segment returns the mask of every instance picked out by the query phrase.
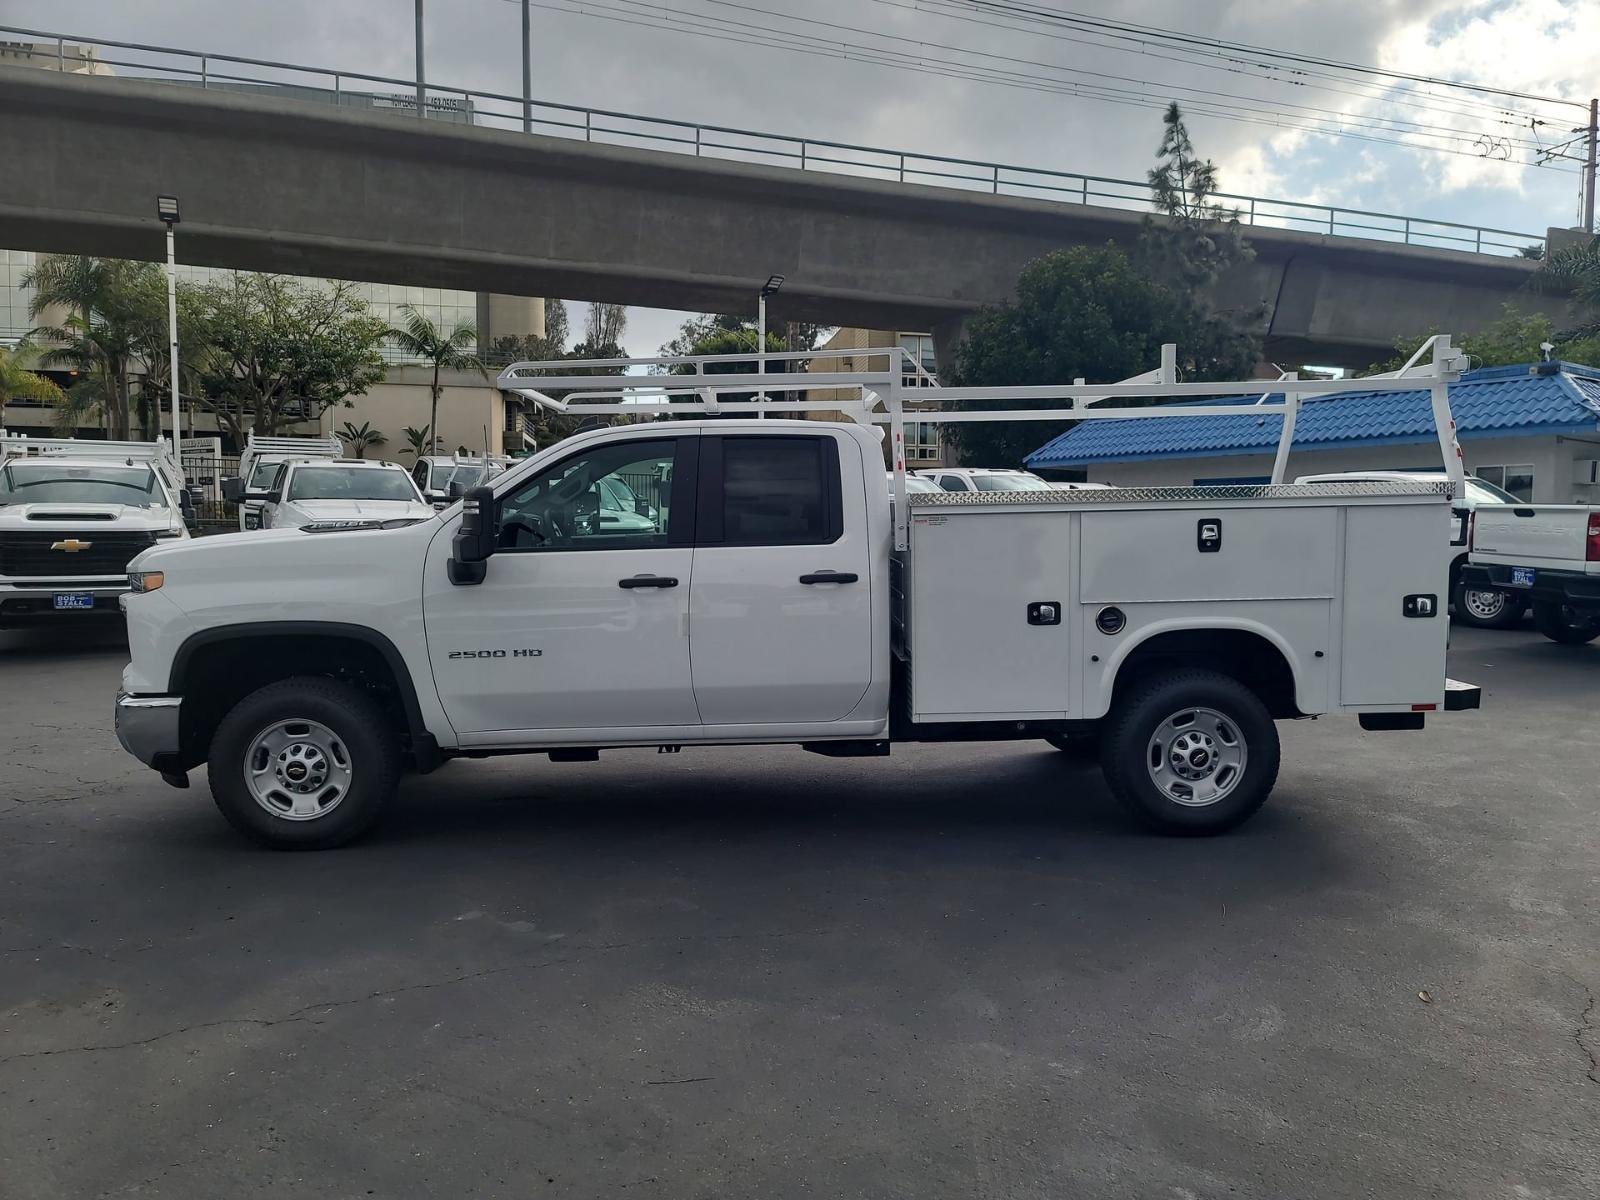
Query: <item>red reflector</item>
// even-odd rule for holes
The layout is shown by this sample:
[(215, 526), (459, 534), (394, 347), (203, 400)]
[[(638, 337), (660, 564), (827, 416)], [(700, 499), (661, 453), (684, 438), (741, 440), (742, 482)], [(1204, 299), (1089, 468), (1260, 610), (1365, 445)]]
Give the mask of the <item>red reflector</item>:
[(1410, 709), (1415, 712), (1437, 711), (1437, 704), (1427, 703), (1425, 704), (1413, 704)]

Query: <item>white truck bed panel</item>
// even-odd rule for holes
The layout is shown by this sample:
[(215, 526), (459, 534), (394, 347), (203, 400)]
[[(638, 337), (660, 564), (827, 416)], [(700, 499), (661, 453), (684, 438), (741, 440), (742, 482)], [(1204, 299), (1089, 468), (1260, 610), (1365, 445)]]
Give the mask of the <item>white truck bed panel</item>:
[[(1345, 549), (1340, 698), (1342, 705), (1396, 705), (1442, 701), (1448, 622), (1445, 612), (1451, 550), (1446, 537), (1450, 512), (1442, 507), (1391, 506), (1379, 507), (1351, 506), (1345, 510)], [(1406, 616), (1401, 605), (1407, 595), (1432, 596), (1438, 616), (1428, 618)], [(1427, 695), (1417, 694), (1421, 684), (1427, 683)]]
[[(910, 664), (910, 710), (914, 722), (1098, 718), (1107, 712), (1118, 667), (1151, 636), (1200, 628), (1255, 633), (1276, 647), (1294, 675), (1296, 707), (1307, 713), (1360, 709), (1389, 710), (1442, 701), (1447, 621), (1449, 489), (1441, 485), (1400, 483), (1153, 489), (912, 497), (910, 549), (900, 557), (899, 652)], [(1038, 604), (1062, 604), (1061, 624), (1030, 623), (1029, 608)], [(1096, 616), (1108, 606), (1121, 610), (1126, 626), (1110, 635), (1096, 628)]]
[[(999, 514), (972, 510), (915, 516), (911, 606), (918, 630), (940, 630), (937, 652), (917, 657), (914, 687), (917, 720), (993, 719), (999, 716), (1064, 717), (1068, 715), (1074, 624), (1065, 615), (1076, 610), (1072, 577), (1074, 523), (1067, 513), (1044, 511)], [(1056, 605), (1057, 624), (1028, 624), (1027, 605), (1034, 603)]]
[[(1186, 510), (1181, 520), (1169, 511), (1090, 511), (1083, 523), (1080, 598), (1084, 603), (1123, 604), (1172, 598), (1175, 571), (1181, 571), (1181, 595), (1191, 600), (1326, 598), (1334, 595), (1338, 509), (1331, 508), (1230, 508)], [(1217, 551), (1197, 553), (1198, 524), (1216, 521), (1221, 535)]]

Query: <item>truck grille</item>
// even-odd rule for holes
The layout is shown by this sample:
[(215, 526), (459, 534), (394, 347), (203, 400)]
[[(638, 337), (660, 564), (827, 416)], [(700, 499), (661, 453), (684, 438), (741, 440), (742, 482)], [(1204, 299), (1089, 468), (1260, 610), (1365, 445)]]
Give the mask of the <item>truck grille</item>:
[[(74, 532), (63, 530), (0, 533), (0, 576), (59, 579), (124, 575), (130, 559), (156, 542), (153, 533), (114, 532), (101, 529), (87, 529)], [(52, 549), (56, 544), (74, 542), (87, 544), (82, 550)]]

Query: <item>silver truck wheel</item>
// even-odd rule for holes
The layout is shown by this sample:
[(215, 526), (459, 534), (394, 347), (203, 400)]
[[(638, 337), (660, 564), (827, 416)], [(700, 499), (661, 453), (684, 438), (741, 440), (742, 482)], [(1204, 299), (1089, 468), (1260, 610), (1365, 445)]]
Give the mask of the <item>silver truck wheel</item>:
[(1183, 708), (1160, 723), (1148, 742), (1145, 762), (1151, 782), (1172, 802), (1189, 807), (1203, 807), (1223, 801), (1242, 781), (1249, 758), (1246, 740), (1238, 723), (1211, 708)]
[(245, 780), (255, 801), (273, 816), (292, 821), (314, 820), (331, 812), (349, 793), (354, 774), (350, 752), (337, 734), (316, 721), (290, 719), (274, 722), (254, 737), (245, 757)]
[(282, 849), (321, 849), (342, 845), (370, 829), (396, 788), (401, 773), (400, 730), (370, 692), (331, 678), (300, 676), (269, 684), (243, 698), (222, 718), (208, 748), (208, 772), (213, 796), (220, 811), (235, 828), (263, 844)]
[(1136, 817), (1161, 832), (1191, 836), (1221, 833), (1246, 820), (1265, 802), (1276, 780), (1281, 752), (1275, 723), (1260, 697), (1246, 685), (1218, 671), (1200, 668), (1181, 668), (1147, 679), (1122, 691), (1106, 719), (1102, 739), (1102, 769), (1113, 794)]

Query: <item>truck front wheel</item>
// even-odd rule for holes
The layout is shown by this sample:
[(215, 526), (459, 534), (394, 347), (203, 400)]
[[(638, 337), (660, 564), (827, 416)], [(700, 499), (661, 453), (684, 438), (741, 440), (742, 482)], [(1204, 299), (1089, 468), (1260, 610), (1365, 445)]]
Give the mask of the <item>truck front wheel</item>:
[(1210, 835), (1230, 830), (1252, 815), (1265, 801), (1276, 781), (1281, 754), (1275, 723), (1258, 697), (1240, 682), (1215, 671), (1185, 670), (1147, 681), (1119, 700), (1109, 718), (1102, 743), (1102, 768), (1113, 795), (1141, 821), (1162, 833), (1193, 836)]
[(388, 717), (368, 693), (330, 678), (304, 676), (269, 684), (243, 698), (222, 720), (211, 742), (208, 771), (213, 798), (225, 818), (240, 832), (262, 844), (279, 849), (325, 849), (344, 844), (370, 829), (397, 786), (401, 767), (398, 741)]
[(1600, 612), (1580, 610), (1559, 603), (1544, 601), (1536, 601), (1533, 606), (1533, 623), (1544, 636), (1559, 643), (1573, 645), (1585, 644), (1600, 636)]

